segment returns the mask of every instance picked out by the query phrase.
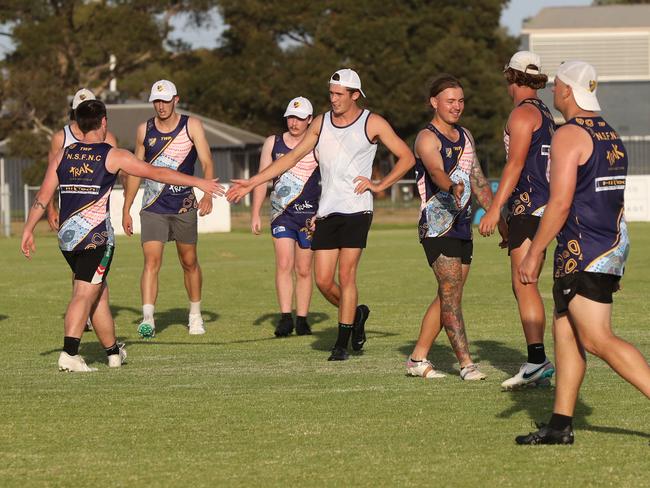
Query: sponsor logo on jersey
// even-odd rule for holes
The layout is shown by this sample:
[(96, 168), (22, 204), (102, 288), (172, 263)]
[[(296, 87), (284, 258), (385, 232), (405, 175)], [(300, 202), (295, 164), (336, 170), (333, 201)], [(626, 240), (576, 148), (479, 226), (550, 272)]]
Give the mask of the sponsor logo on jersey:
[(603, 177), (595, 178), (594, 183), (596, 192), (608, 191), (619, 190), (625, 190), (626, 178), (625, 176), (618, 176), (614, 177)]
[(172, 193), (180, 193), (186, 190), (188, 187), (185, 186), (171, 185), (170, 184), (169, 188)]
[(618, 144), (612, 144), (611, 150), (607, 150), (606, 157), (608, 161), (610, 166), (613, 166), (617, 161), (621, 159), (625, 156), (624, 152), (620, 150)]
[(93, 169), (87, 164), (89, 163), (85, 163), (81, 166), (77, 167), (72, 166), (69, 170), (69, 173), (73, 175), (73, 177), (78, 177), (82, 175), (88, 174), (92, 174), (93, 173)]
[(293, 205), (294, 210), (300, 212), (314, 208), (313, 207), (313, 206), (309, 201), (305, 201), (303, 204), (295, 203)]

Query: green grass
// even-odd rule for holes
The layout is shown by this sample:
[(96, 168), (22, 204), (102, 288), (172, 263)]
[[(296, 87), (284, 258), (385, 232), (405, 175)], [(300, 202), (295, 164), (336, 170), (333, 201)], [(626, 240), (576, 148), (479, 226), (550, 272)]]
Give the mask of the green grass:
[[(89, 375), (60, 374), (55, 365), (62, 342), (62, 315), (70, 293), (69, 272), (52, 236), (39, 236), (37, 256), (29, 263), (20, 256), (18, 239), (0, 239), (0, 349), (3, 358), (0, 386), (0, 486), (405, 486), (464, 487), (649, 486), (650, 410), (646, 399), (596, 358), (591, 358), (576, 414), (576, 444), (571, 447), (515, 447), (513, 436), (531, 431), (531, 420), (547, 420), (554, 394), (551, 388), (504, 394), (498, 386), (525, 360), (523, 337), (509, 283), (509, 264), (496, 239), (476, 238), (474, 261), (464, 296), (464, 314), (473, 355), (489, 378), (484, 383), (462, 383), (447, 339), (442, 335), (429, 356), (449, 377), (433, 381), (405, 378), (404, 362), (415, 341), (421, 317), (435, 291), (434, 279), (417, 240), (416, 230), (376, 228), (372, 232), (359, 271), (360, 298), (371, 307), (366, 353), (339, 364), (325, 361), (336, 334), (336, 311), (315, 292), (313, 303), (314, 336), (277, 339), (272, 336), (276, 307), (273, 279), (274, 264), (269, 234), (257, 238), (243, 233), (201, 236), (200, 257), (204, 275), (204, 312), (208, 334), (191, 338), (184, 327), (187, 301), (174, 248), (167, 245), (157, 309), (157, 337), (151, 341), (140, 340), (135, 331), (140, 309), (139, 278), (142, 260), (138, 241), (120, 237), (109, 280), (112, 304), (119, 336), (128, 343), (129, 363), (119, 371), (108, 371), (103, 351), (92, 334), (85, 335), (80, 352), (100, 371)], [(631, 225), (632, 251), (622, 292), (617, 294), (614, 312), (615, 329), (650, 357), (649, 312), (650, 225)], [(542, 285), (550, 317), (550, 266), (547, 262)]]

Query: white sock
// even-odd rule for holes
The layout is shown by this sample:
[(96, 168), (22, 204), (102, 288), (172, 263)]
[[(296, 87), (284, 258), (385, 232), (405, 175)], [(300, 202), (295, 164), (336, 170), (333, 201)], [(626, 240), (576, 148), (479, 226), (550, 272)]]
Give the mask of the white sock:
[(143, 322), (148, 322), (153, 323), (154, 321), (154, 305), (152, 304), (144, 304), (142, 308), (143, 312)]
[(201, 301), (194, 302), (190, 301), (190, 309), (189, 314), (192, 315), (200, 315), (201, 313)]

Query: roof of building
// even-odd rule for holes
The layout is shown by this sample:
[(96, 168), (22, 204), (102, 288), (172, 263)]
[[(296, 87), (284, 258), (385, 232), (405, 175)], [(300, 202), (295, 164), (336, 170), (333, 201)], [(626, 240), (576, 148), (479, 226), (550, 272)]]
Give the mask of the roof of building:
[(544, 8), (535, 16), (524, 22), (522, 31), (525, 33), (536, 30), (557, 29), (593, 29), (650, 28), (650, 5), (640, 5), (577, 6), (573, 7), (550, 7)]
[[(119, 146), (128, 149), (134, 149), (136, 131), (139, 124), (155, 115), (151, 103), (134, 103), (132, 104), (106, 104), (109, 130), (115, 134)], [(213, 149), (218, 148), (241, 148), (251, 145), (262, 145), (265, 138), (259, 135), (197, 114), (177, 107), (177, 112), (194, 117), (202, 121), (209, 146)]]

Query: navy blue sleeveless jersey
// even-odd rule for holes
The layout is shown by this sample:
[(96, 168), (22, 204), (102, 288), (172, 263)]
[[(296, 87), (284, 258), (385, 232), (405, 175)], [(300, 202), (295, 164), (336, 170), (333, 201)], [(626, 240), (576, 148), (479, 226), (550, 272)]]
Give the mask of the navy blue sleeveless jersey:
[[(293, 230), (299, 231), (306, 226), (306, 221), (315, 215), (318, 209), (318, 203), (321, 192), (319, 167), (312, 151), (300, 160), (294, 167), (282, 174), (273, 181), (273, 189), (270, 196), (271, 206), (271, 226), (281, 225)], [(285, 143), (282, 135), (276, 135), (272, 152), (273, 162), (292, 150)]]
[(629, 239), (624, 214), (624, 194), (628, 162), (626, 151), (618, 134), (600, 117), (579, 118), (568, 120), (567, 124), (581, 127), (591, 136), (593, 143), (593, 152), (587, 162), (578, 168), (576, 188), (574, 198), (567, 221), (558, 236), (554, 259), (554, 278), (560, 278), (568, 274), (580, 271), (595, 272), (622, 276), (629, 249)]
[(416, 158), (415, 172), (417, 185), (421, 200), (421, 213), (418, 227), (420, 240), (429, 237), (449, 237), (467, 240), (472, 240), (471, 221), (471, 190), (470, 177), (472, 166), (474, 162), (474, 149), (470, 140), (461, 126), (455, 126), (459, 134), (459, 139), (453, 142), (448, 139), (432, 124), (428, 124), (426, 129), (432, 131), (439, 139), (441, 143), (440, 151), (445, 171), (455, 183), (464, 182), (464, 192), (461, 198), (461, 205), (459, 209), (454, 198), (446, 189), (440, 189), (432, 180), (421, 158)]
[[(531, 98), (523, 100), (519, 105), (529, 104), (540, 110), (542, 122), (540, 127), (533, 132), (531, 141), (525, 163), (519, 179), (508, 202), (509, 215), (527, 215), (542, 216), (549, 197), (549, 161), (551, 140), (556, 128), (553, 117), (548, 108), (539, 99)], [(504, 130), (504, 141), (507, 154), (509, 149), (509, 134)]]
[(94, 248), (105, 245), (114, 245), (114, 236), (109, 214), (110, 196), (117, 174), (110, 173), (105, 166), (106, 158), (112, 147), (106, 143), (87, 144), (83, 143), (74, 143), (64, 149), (62, 159), (57, 170), (60, 194), (60, 228), (58, 233), (59, 247), (65, 251), (75, 251)]
[[(197, 152), (193, 142), (190, 138), (187, 125), (188, 115), (181, 115), (177, 127), (169, 133), (162, 133), (155, 127), (154, 118), (147, 120), (144, 142), (145, 154), (145, 161), (157, 167), (163, 167), (178, 171), (188, 175), (193, 175), (197, 156)], [(145, 179), (142, 209), (159, 214), (177, 214), (197, 209), (196, 199), (192, 187), (169, 185), (151, 180)]]

